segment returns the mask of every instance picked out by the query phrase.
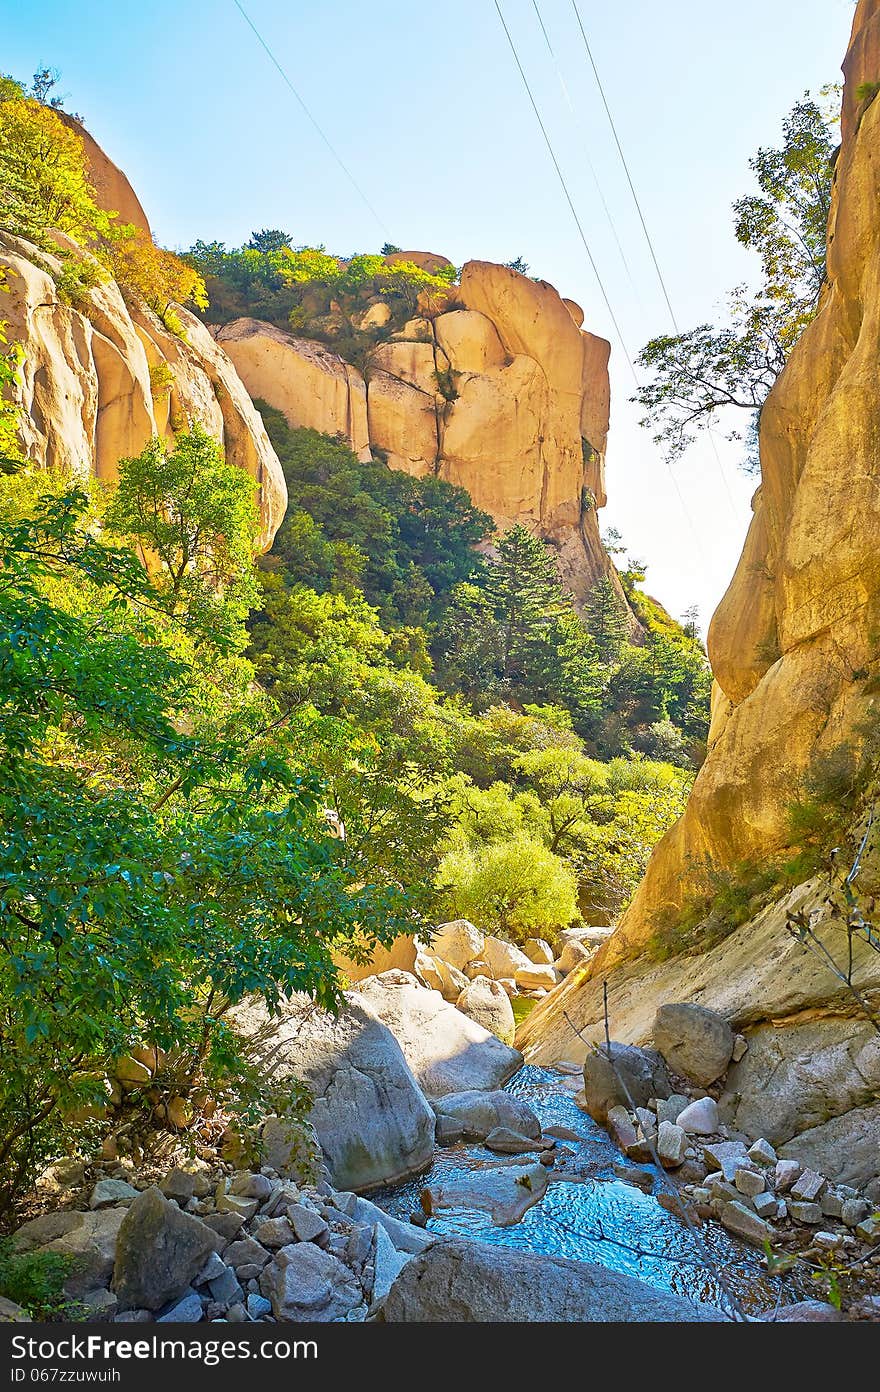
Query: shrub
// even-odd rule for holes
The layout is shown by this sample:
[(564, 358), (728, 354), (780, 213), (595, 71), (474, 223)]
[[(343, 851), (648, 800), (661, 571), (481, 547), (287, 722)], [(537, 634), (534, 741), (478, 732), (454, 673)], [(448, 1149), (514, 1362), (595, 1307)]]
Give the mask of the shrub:
[(567, 926), (577, 918), (576, 880), (572, 872), (562, 859), (537, 842), (522, 835), (505, 842), (496, 842), (476, 851), (469, 847), (452, 851), (443, 859), (438, 876), (438, 886), (450, 916), (467, 918), (485, 931), (498, 932), (521, 943), (538, 931), (551, 934)]
[(34, 1321), (45, 1321), (56, 1317), (66, 1309), (69, 1303), (63, 1293), (63, 1285), (73, 1263), (70, 1256), (50, 1251), (22, 1253), (14, 1251), (11, 1239), (0, 1240), (0, 1295), (24, 1308)]

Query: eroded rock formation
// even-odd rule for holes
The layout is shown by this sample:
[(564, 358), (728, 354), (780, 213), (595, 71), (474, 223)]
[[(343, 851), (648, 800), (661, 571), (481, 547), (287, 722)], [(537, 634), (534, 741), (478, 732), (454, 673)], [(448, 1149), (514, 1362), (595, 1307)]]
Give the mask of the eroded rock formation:
[(198, 423), (225, 447), (229, 461), (248, 472), (258, 484), (262, 546), (268, 547), (283, 517), (288, 497), (280, 464), (262, 422), (230, 359), (198, 319), (178, 308), (186, 336), (172, 334), (149, 309), (129, 307), (113, 280), (88, 291), (77, 309), (60, 297), (56, 283), (61, 261), (27, 242), (3, 234), (0, 238), (0, 268), (5, 269), (7, 291), (0, 307), (10, 341), (24, 349), (16, 395), (23, 409), (20, 424), (21, 443), (29, 458), (39, 465), (112, 480), (120, 458), (137, 454), (156, 433), (170, 441), (179, 427)]
[[(643, 953), (662, 916), (673, 917), (703, 889), (703, 864), (734, 871), (742, 861), (766, 862), (785, 852), (792, 839), (788, 810), (803, 777), (822, 755), (860, 747), (877, 720), (880, 614), (880, 573), (876, 540), (880, 453), (880, 100), (856, 99), (856, 88), (880, 77), (880, 0), (860, 0), (847, 59), (842, 147), (836, 165), (828, 238), (828, 277), (819, 312), (797, 346), (763, 409), (760, 435), (762, 478), (742, 559), (710, 627), (709, 646), (716, 682), (709, 752), (683, 817), (655, 849), (648, 871), (619, 928), (591, 962), (580, 967), (529, 1018), (518, 1041), (534, 1061), (579, 1057), (603, 1035), (602, 986), (607, 980), (613, 1036), (630, 1043), (649, 1040), (655, 1010), (664, 1001), (695, 1000), (722, 1012), (755, 1043), (729, 1078), (728, 1114), (740, 1129), (771, 1132), (768, 1115), (753, 1115), (757, 1093), (772, 1103), (778, 1140), (833, 1122), (836, 1133), (865, 1131), (865, 1105), (877, 1094), (876, 1036), (841, 981), (785, 932), (789, 910), (804, 912), (832, 953), (840, 948), (841, 925), (828, 913), (825, 878), (800, 886), (709, 951), (657, 963)], [(856, 946), (855, 980), (864, 992), (880, 990), (880, 961), (865, 945)], [(864, 890), (874, 889), (877, 866), (865, 864)]]
[[(599, 539), (597, 509), (605, 505), (604, 460), (609, 421), (608, 342), (582, 330), (583, 312), (549, 285), (502, 266), (476, 261), (466, 263), (453, 303), (441, 313), (415, 317), (371, 351), (363, 374), (325, 347), (253, 319), (239, 319), (217, 330), (217, 339), (234, 362), (250, 393), (282, 411), (290, 424), (345, 436), (360, 459), (377, 452), (393, 467), (419, 477), (433, 473), (465, 488), (503, 531), (515, 522), (524, 523), (555, 546), (562, 576), (577, 599), (583, 600), (599, 576), (615, 573)], [(433, 269), (444, 260), (430, 254), (405, 253), (405, 257)]]

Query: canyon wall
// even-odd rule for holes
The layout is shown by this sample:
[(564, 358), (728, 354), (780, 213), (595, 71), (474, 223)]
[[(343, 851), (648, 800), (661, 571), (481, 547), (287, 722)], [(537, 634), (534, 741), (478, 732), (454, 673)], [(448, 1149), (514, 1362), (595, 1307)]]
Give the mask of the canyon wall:
[[(608, 342), (582, 330), (583, 313), (574, 302), (562, 299), (553, 287), (498, 264), (467, 262), (449, 308), (417, 315), (370, 350), (363, 373), (324, 346), (254, 319), (238, 319), (216, 331), (217, 341), (232, 359), (251, 395), (281, 410), (291, 425), (342, 435), (361, 460), (375, 452), (395, 468), (419, 477), (432, 473), (466, 489), (477, 506), (491, 514), (500, 532), (519, 521), (553, 545), (563, 580), (581, 602), (601, 575), (618, 579), (600, 541), (597, 511), (606, 503), (604, 465), (609, 419)], [(406, 252), (405, 257), (431, 269), (445, 260), (432, 254)], [(383, 323), (380, 302), (366, 311), (370, 323)]]
[[(827, 876), (803, 884), (706, 952), (657, 963), (645, 949), (662, 918), (673, 919), (705, 888), (704, 865), (735, 872), (742, 862), (768, 863), (795, 842), (788, 811), (804, 777), (827, 755), (858, 754), (877, 729), (880, 682), (880, 306), (880, 100), (855, 95), (862, 84), (880, 81), (880, 0), (860, 0), (847, 59), (841, 149), (836, 163), (828, 237), (828, 277), (816, 318), (804, 333), (763, 409), (760, 428), (761, 480), (741, 561), (710, 626), (709, 647), (716, 683), (708, 755), (681, 820), (659, 844), (632, 904), (606, 946), (531, 1015), (521, 1032), (521, 1045), (535, 1062), (580, 1056), (604, 1035), (602, 986), (608, 984), (612, 1035), (635, 1043), (649, 1040), (655, 1011), (663, 1001), (691, 999), (722, 1011), (747, 1032), (751, 1047), (729, 1080), (728, 1114), (741, 1129), (785, 1139), (803, 1132), (821, 1147), (827, 1126), (840, 1141), (867, 1134), (876, 1150), (880, 1111), (880, 1041), (840, 980), (785, 931), (789, 911), (802, 910), (833, 955), (846, 954), (846, 931), (827, 905)], [(857, 944), (854, 980), (869, 1000), (880, 997), (880, 956)], [(858, 884), (866, 896), (880, 892), (880, 862), (873, 837)]]
[(62, 297), (55, 282), (62, 269), (61, 260), (23, 240), (0, 234), (0, 266), (7, 276), (0, 312), (10, 342), (24, 349), (15, 396), (22, 409), (19, 434), (26, 455), (38, 465), (112, 480), (120, 458), (137, 454), (157, 434), (171, 442), (177, 429), (197, 423), (224, 446), (228, 460), (255, 478), (260, 515), (260, 545), (267, 550), (284, 515), (288, 498), (282, 469), (260, 418), (231, 361), (198, 319), (179, 308), (184, 334), (171, 333), (149, 309), (127, 304), (113, 280), (86, 291), (76, 308)]

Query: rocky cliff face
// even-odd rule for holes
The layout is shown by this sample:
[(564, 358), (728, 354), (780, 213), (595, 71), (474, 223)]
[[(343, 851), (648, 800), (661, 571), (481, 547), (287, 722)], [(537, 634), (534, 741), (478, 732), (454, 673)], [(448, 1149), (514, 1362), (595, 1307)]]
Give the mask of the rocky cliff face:
[[(17, 395), (23, 410), (20, 429), (22, 447), (35, 463), (112, 480), (119, 458), (137, 454), (155, 434), (172, 441), (175, 429), (198, 423), (225, 447), (228, 459), (257, 480), (262, 544), (267, 549), (285, 513), (287, 497), (283, 474), (260, 417), (230, 360), (197, 318), (180, 309), (186, 337), (171, 334), (149, 309), (129, 307), (112, 280), (89, 291), (77, 309), (60, 297), (55, 278), (62, 266), (58, 259), (20, 239), (0, 235), (0, 265), (7, 272), (7, 293), (0, 307), (10, 342), (22, 345), (24, 352)], [(104, 184), (111, 202), (118, 191), (111, 181)]]
[[(880, 472), (880, 100), (856, 99), (859, 85), (880, 80), (880, 0), (860, 0), (847, 59), (842, 148), (838, 159), (828, 235), (828, 280), (818, 315), (804, 334), (763, 409), (760, 437), (762, 477), (742, 558), (709, 630), (709, 649), (716, 680), (709, 753), (682, 820), (659, 844), (632, 905), (606, 947), (529, 1018), (521, 1040), (537, 1060), (582, 1055), (589, 1041), (602, 1038), (602, 979), (609, 982), (612, 1028), (617, 1039), (646, 1040), (655, 1010), (663, 1000), (697, 999), (756, 1029), (753, 1047), (738, 1068), (733, 1093), (767, 1092), (766, 1106), (781, 1109), (781, 1098), (802, 1098), (794, 1116), (780, 1109), (779, 1140), (843, 1115), (880, 1095), (877, 1040), (839, 981), (785, 934), (786, 913), (793, 903), (809, 912), (832, 944), (836, 929), (823, 905), (823, 882), (804, 885), (701, 957), (680, 957), (659, 966), (640, 956), (660, 914), (676, 913), (702, 888), (702, 864), (733, 870), (742, 861), (766, 862), (791, 841), (787, 810), (803, 776), (823, 753), (860, 748), (878, 717), (880, 571), (876, 538)], [(866, 949), (855, 978), (868, 993), (880, 989), (878, 957)], [(748, 1130), (749, 1117), (730, 1104), (739, 1125)]]
[[(464, 267), (454, 306), (443, 312), (414, 318), (371, 351), (364, 373), (321, 345), (253, 319), (238, 319), (217, 331), (217, 341), (230, 356), (251, 394), (282, 410), (290, 424), (345, 436), (360, 459), (380, 452), (393, 467), (417, 476), (433, 473), (465, 488), (478, 506), (493, 516), (500, 530), (521, 521), (555, 546), (563, 579), (578, 599), (583, 600), (598, 577), (614, 571), (600, 543), (597, 510), (605, 504), (604, 460), (609, 421), (608, 343), (582, 330), (583, 312), (545, 282), (536, 282), (506, 267), (471, 261)], [(443, 259), (423, 254), (421, 260), (442, 264)]]

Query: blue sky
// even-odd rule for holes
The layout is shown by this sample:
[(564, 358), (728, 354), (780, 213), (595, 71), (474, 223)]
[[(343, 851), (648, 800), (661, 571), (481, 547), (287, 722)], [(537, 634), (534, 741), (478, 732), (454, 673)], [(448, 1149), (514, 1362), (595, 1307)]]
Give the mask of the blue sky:
[[(535, 273), (584, 306), (587, 327), (612, 339), (612, 416), (605, 525), (619, 528), (632, 553), (649, 562), (648, 587), (676, 613), (696, 602), (705, 625), (737, 562), (755, 482), (736, 471), (737, 452), (718, 440), (724, 475), (709, 445), (699, 445), (674, 467), (677, 486), (630, 403), (632, 379), (504, 37), (493, 0), (448, 0), (441, 6), (389, 0), (377, 5), (348, 0), (241, 0), (377, 213), (376, 218), (334, 162), (230, 0), (44, 1), (6, 13), (3, 66), (19, 77), (44, 64), (60, 67), (68, 103), (132, 179), (161, 242), (180, 249), (200, 237), (238, 244), (256, 227), (281, 226), (302, 243), (322, 242), (338, 253), (378, 248), (382, 241), (444, 253), (454, 261), (524, 257)], [(803, 91), (837, 79), (853, 15), (853, 0), (740, 0), (733, 6), (698, 0), (630, 0), (625, 4), (578, 2), (679, 323), (684, 328), (713, 317), (728, 288), (750, 276), (751, 262), (732, 236), (730, 203), (750, 187), (748, 157), (759, 145), (777, 143), (781, 118)], [(670, 323), (577, 27), (571, 0), (538, 0), (574, 114), (569, 108), (531, 0), (503, 0), (502, 8), (554, 144), (630, 354)], [(628, 270), (602, 209), (590, 165), (608, 203)]]

